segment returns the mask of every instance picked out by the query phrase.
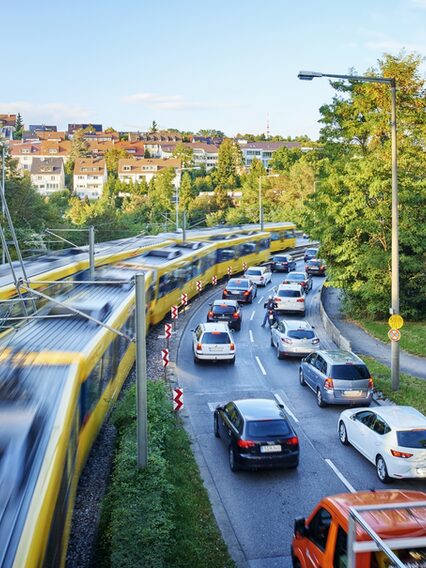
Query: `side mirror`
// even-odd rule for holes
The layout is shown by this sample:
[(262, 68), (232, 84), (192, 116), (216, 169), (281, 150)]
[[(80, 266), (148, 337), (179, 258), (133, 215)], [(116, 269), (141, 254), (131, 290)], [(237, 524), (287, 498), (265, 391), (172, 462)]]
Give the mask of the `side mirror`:
[(210, 308), (211, 307), (213, 306), (213, 303), (210, 303), (208, 304)]
[(294, 526), (294, 534), (296, 535), (305, 536), (307, 532), (306, 523), (306, 521), (304, 517), (298, 517), (295, 519)]
[(195, 330), (193, 329), (190, 330), (191, 332), (195, 332)]

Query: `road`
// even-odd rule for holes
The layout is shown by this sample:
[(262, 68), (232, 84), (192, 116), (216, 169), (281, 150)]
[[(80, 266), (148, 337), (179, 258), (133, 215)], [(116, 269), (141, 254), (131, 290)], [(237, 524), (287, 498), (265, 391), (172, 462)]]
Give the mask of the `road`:
[[(180, 386), (184, 388), (185, 406), (183, 416), (194, 442), (193, 447), (218, 523), (231, 554), (239, 566), (253, 568), (283, 568), (291, 566), (290, 547), (295, 517), (309, 514), (318, 501), (327, 495), (356, 490), (385, 488), (376, 476), (375, 468), (351, 447), (343, 447), (337, 437), (337, 419), (343, 408), (334, 406), (322, 409), (317, 406), (315, 394), (309, 388), (300, 386), (298, 379), (299, 363), (297, 359), (279, 360), (270, 344), (270, 329), (260, 327), (264, 313), (263, 302), (270, 292), (259, 287), (257, 296), (252, 305), (244, 306), (242, 330), (234, 333), (237, 351), (236, 366), (221, 364), (193, 364), (191, 330), (201, 321), (205, 321), (209, 299), (187, 316), (186, 326), (177, 355), (176, 370)], [(222, 441), (213, 436), (213, 409), (219, 403), (234, 399), (255, 397), (276, 398), (284, 403), (300, 441), (300, 464), (297, 470), (285, 470), (232, 473), (229, 468), (226, 448)], [(319, 294), (324, 279), (315, 276), (313, 289), (307, 296), (306, 318), (315, 327), (324, 349), (335, 347), (322, 328), (318, 310)], [(422, 482), (412, 481), (396, 481), (391, 487), (419, 489)], [(273, 281), (275, 285), (284, 279), (282, 274), (273, 274)], [(219, 289), (213, 298), (221, 298)], [(298, 269), (302, 269), (302, 261), (298, 262)]]

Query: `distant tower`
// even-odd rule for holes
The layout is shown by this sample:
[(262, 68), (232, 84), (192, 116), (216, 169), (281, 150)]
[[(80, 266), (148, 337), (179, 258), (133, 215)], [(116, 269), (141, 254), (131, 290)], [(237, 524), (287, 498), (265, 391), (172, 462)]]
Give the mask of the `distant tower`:
[(269, 119), (269, 112), (267, 115), (266, 132), (266, 139), (268, 140), (270, 138), (270, 134)]

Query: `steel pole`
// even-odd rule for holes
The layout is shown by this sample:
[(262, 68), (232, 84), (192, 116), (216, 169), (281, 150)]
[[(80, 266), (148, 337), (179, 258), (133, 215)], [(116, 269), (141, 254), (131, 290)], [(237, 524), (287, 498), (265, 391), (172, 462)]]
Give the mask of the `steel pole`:
[[(2, 146), (2, 181), (1, 190), (4, 197), (5, 194), (5, 147), (3, 143)], [(6, 260), (5, 259), (5, 251), (3, 246), (2, 251), (2, 264), (5, 264)], [(2, 200), (2, 211), (3, 219), (5, 214), (4, 207), (4, 200)]]
[[(396, 114), (396, 80), (392, 78), (391, 87), (391, 136), (392, 158), (392, 228), (391, 251), (391, 304), (392, 314), (399, 314), (400, 307), (399, 276), (399, 240), (398, 217), (398, 189), (397, 166), (397, 137)], [(400, 374), (400, 350), (399, 341), (391, 341), (391, 374), (392, 390), (399, 390)]]
[(136, 313), (136, 376), (137, 394), (136, 398), (137, 406), (137, 460), (139, 469), (147, 466), (148, 450), (147, 427), (147, 386), (146, 363), (146, 343), (145, 298), (145, 273), (135, 274)]
[(184, 209), (183, 214), (183, 218), (182, 235), (182, 242), (185, 242), (186, 240), (186, 212)]
[(95, 230), (94, 226), (90, 226), (89, 229), (89, 262), (91, 277), (93, 278), (94, 273), (95, 269)]
[(263, 217), (262, 198), (262, 187), (261, 189), (262, 176), (260, 176), (259, 179), (259, 186), (258, 190), (259, 196), (259, 218), (260, 230), (263, 231), (264, 229)]
[(175, 203), (176, 207), (175, 208), (175, 214), (176, 220), (175, 218), (176, 228), (176, 232), (178, 231), (179, 225), (179, 188), (180, 187), (176, 186), (176, 196)]

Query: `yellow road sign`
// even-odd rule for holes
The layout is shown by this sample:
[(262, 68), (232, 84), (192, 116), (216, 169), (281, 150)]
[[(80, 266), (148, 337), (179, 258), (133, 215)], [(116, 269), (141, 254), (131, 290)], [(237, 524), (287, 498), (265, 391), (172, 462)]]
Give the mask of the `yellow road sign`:
[(399, 341), (401, 337), (401, 332), (397, 329), (390, 329), (388, 333), (388, 336), (391, 341)]
[(403, 327), (404, 323), (402, 316), (398, 314), (391, 315), (388, 321), (389, 326), (394, 329), (399, 329)]

